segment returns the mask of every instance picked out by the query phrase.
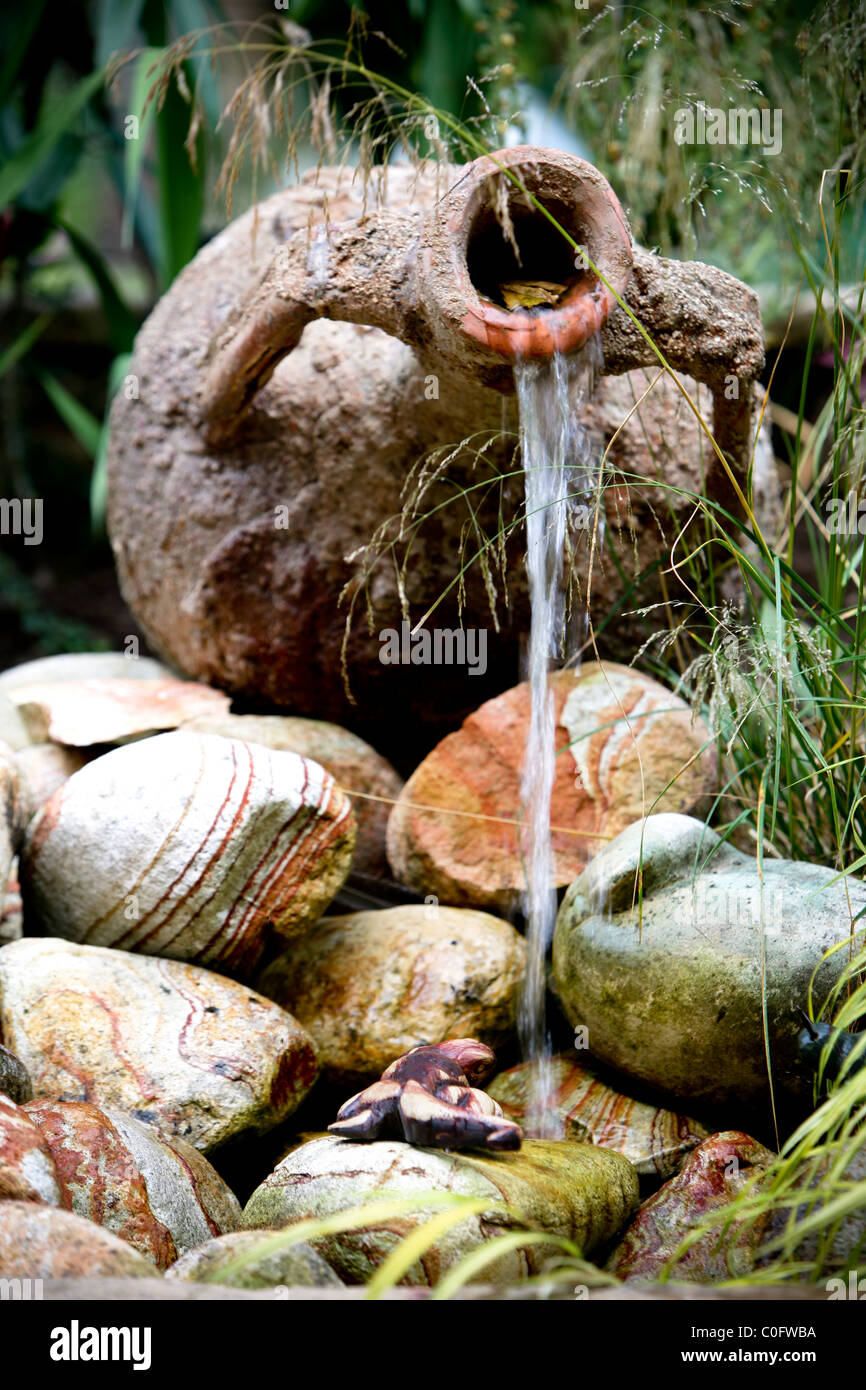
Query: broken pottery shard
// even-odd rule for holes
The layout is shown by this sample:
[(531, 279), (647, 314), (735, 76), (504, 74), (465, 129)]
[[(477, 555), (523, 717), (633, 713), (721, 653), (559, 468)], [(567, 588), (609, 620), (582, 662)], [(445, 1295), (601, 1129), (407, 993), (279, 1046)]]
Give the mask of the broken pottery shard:
[(270, 1001), (228, 978), (189, 964), (47, 939), (27, 938), (0, 948), (0, 1029), (30, 1072), (36, 1099), (88, 1100), (131, 1113), (208, 1152), (238, 1134), (265, 1132), (293, 1112), (314, 1083), (317, 1068), (313, 1043), (292, 1017)]
[[(586, 1255), (612, 1237), (635, 1209), (638, 1199), (638, 1178), (631, 1164), (620, 1155), (583, 1144), (528, 1141), (519, 1152), (494, 1155), (444, 1152), (386, 1140), (359, 1144), (327, 1135), (315, 1138), (291, 1152), (253, 1194), (243, 1215), (247, 1227), (278, 1228), (299, 1220), (323, 1217), (387, 1198), (417, 1198), (417, 1210), (372, 1222), (364, 1228), (311, 1241), (344, 1281), (364, 1283), (403, 1237), (441, 1210), (424, 1201), (431, 1192), (444, 1192), (489, 1199), (491, 1209), (459, 1221), (442, 1233), (399, 1282), (406, 1285), (432, 1285), (463, 1256), (488, 1242), (492, 1234), (516, 1228), (519, 1223), (573, 1240)], [(492, 1260), (483, 1270), (483, 1281), (502, 1285), (539, 1271), (556, 1247), (541, 1245), (522, 1246)]]
[(125, 1242), (101, 1227), (71, 1212), (32, 1202), (0, 1201), (0, 1274), (4, 1277), (39, 1279), (99, 1277), (131, 1278), (138, 1277), (154, 1278), (159, 1276), (156, 1267)]
[[(545, 1119), (554, 1126), (544, 1130), (547, 1138), (580, 1140), (620, 1152), (631, 1161), (640, 1175), (657, 1175), (666, 1178), (676, 1172), (685, 1158), (707, 1135), (707, 1130), (696, 1121), (686, 1116), (633, 1099), (615, 1090), (600, 1079), (588, 1059), (577, 1061), (565, 1053), (550, 1060), (551, 1102)], [(536, 1069), (533, 1064), (523, 1063), (497, 1076), (488, 1086), (489, 1094), (499, 1102), (505, 1115), (518, 1122), (530, 1138), (535, 1132), (526, 1117), (531, 1081)]]
[(412, 905), (324, 919), (308, 934), (265, 968), (256, 983), (259, 989), (295, 1016), (313, 1037), (325, 1077), (335, 1082), (352, 1083), (377, 1078), (396, 1056), (421, 1043), (435, 1044), (456, 1036), (470, 1036), (496, 1047), (514, 1034), (518, 993), (525, 969), (526, 952), (523, 940), (510, 924), (487, 913), (429, 905)]
[(138, 680), (134, 678), (98, 677), (84, 680), (36, 683), (15, 686), (7, 693), (18, 708), (34, 739), (79, 747), (115, 742), (153, 731), (171, 729), (198, 715), (226, 713), (230, 703), (228, 696), (203, 684), (173, 679)]
[[(551, 807), (554, 886), (566, 886), (578, 876), (590, 857), (626, 826), (652, 810), (688, 811), (700, 805), (716, 784), (716, 756), (708, 730), (683, 700), (649, 677), (613, 663), (589, 663), (580, 672), (560, 671), (549, 678), (555, 709), (557, 760)], [(524, 683), (481, 705), (458, 730), (441, 741), (409, 779), (388, 823), (388, 855), (396, 877), (416, 890), (449, 903), (509, 910), (526, 886), (520, 847), (521, 781), (530, 713), (529, 685)]]
[(772, 1153), (743, 1132), (729, 1131), (712, 1134), (689, 1155), (678, 1174), (643, 1204), (605, 1266), (624, 1281), (655, 1281), (697, 1223), (718, 1210), (720, 1219), (677, 1259), (670, 1276), (676, 1281), (705, 1283), (741, 1276), (755, 1267), (758, 1248), (766, 1238), (771, 1212), (766, 1212), (755, 1221), (723, 1229), (722, 1209), (741, 1191), (749, 1180), (766, 1170), (773, 1159)]
[(203, 1155), (182, 1140), (172, 1138), (118, 1110), (104, 1109), (89, 1103), (32, 1101), (24, 1110), (37, 1127), (52, 1156), (62, 1187), (62, 1205), (119, 1236), (163, 1270), (189, 1249), (238, 1227), (241, 1211), (236, 1198)]
[(194, 961), (243, 975), (254, 969), (271, 931), (290, 937), (313, 924), (344, 881), (351, 861), (354, 830), (351, 806), (322, 767), (298, 756), (211, 735), (170, 733), (111, 751), (72, 776), (43, 807), (28, 828), (19, 866), (25, 906), (46, 932), (83, 943)]

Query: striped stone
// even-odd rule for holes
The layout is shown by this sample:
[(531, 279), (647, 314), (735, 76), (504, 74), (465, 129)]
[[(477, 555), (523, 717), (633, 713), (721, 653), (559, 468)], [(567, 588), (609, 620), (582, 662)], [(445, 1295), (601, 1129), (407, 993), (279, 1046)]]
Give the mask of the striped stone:
[(0, 1202), (0, 1273), (5, 1278), (27, 1278), (36, 1279), (92, 1277), (155, 1278), (159, 1274), (153, 1264), (118, 1237), (72, 1212), (33, 1202), (9, 1200)]
[(49, 933), (78, 942), (206, 964), (238, 975), (254, 969), (271, 929), (286, 938), (298, 934), (316, 921), (347, 876), (355, 841), (351, 804), (320, 765), (300, 756), (213, 735), (172, 732), (114, 750), (74, 774), (44, 805), (29, 826), (21, 856), (20, 876), (25, 909)]
[[(702, 805), (717, 783), (716, 753), (708, 730), (684, 701), (644, 673), (606, 661), (554, 673), (548, 682), (554, 710), (557, 757), (551, 803), (553, 867), (551, 887), (564, 887), (580, 875), (590, 858), (621, 830), (651, 810), (688, 811)], [(438, 744), (408, 780), (389, 820), (387, 842), (389, 860), (396, 877), (423, 895), (435, 895), (441, 902), (506, 912), (514, 907), (526, 885), (520, 826), (522, 814), (521, 780), (530, 718), (529, 686), (525, 682), (482, 704), (458, 729)]]
[(0, 1093), (0, 1199), (39, 1202), (57, 1206), (62, 1205), (62, 1192), (60, 1180), (50, 1150), (33, 1117), (6, 1095)]
[(171, 1139), (119, 1110), (101, 1108), (91, 1103), (31, 1101), (22, 1111), (32, 1120), (48, 1149), (61, 1183), (61, 1205), (116, 1234), (163, 1270), (169, 1267), (179, 1256), (201, 1244), (237, 1228), (241, 1212), (236, 1198), (204, 1156), (181, 1139)]
[(287, 1012), (239, 983), (194, 965), (50, 939), (24, 938), (0, 949), (0, 1032), (30, 1072), (35, 1099), (85, 1100), (126, 1111), (207, 1152), (239, 1134), (264, 1132), (295, 1111), (318, 1074), (315, 1051), (309, 1036)]
[[(545, 1117), (544, 1137), (588, 1142), (624, 1154), (641, 1175), (670, 1177), (708, 1133), (700, 1123), (684, 1115), (631, 1098), (606, 1084), (583, 1053), (579, 1061), (564, 1053), (550, 1058), (549, 1069), (551, 1091), (550, 1104)], [(526, 1113), (530, 1106), (531, 1084), (538, 1064), (524, 1063), (498, 1075), (485, 1089), (500, 1103), (504, 1114), (521, 1125), (527, 1138), (540, 1137)]]

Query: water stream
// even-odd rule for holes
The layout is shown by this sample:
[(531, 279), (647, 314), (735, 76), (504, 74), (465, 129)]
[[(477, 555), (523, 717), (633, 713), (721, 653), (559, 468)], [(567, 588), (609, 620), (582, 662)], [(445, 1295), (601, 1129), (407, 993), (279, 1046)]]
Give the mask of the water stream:
[(551, 1048), (545, 1008), (547, 952), (552, 938), (557, 906), (550, 827), (550, 811), (556, 759), (553, 697), (547, 686), (551, 664), (561, 664), (570, 654), (564, 650), (565, 595), (563, 585), (563, 554), (569, 518), (591, 516), (595, 505), (599, 462), (582, 422), (583, 410), (592, 392), (601, 356), (597, 339), (593, 339), (579, 352), (566, 357), (558, 353), (550, 360), (518, 363), (515, 370), (526, 500), (527, 565), (531, 610), (528, 668), (531, 713), (521, 790), (523, 851), (527, 882), (523, 905), (527, 926), (528, 966), (519, 1008), (519, 1031), (524, 1061), (535, 1062), (527, 1118), (535, 1133), (544, 1134), (550, 1124)]

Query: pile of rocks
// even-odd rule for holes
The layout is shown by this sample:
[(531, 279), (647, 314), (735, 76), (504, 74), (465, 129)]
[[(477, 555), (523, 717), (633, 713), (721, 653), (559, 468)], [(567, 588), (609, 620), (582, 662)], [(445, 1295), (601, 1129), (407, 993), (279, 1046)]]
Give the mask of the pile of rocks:
[[(0, 873), (8, 885), (0, 926), (0, 1275), (156, 1275), (253, 1287), (364, 1282), (400, 1241), (459, 1195), (466, 1208), (400, 1276), (406, 1284), (429, 1284), (496, 1235), (526, 1228), (545, 1236), (493, 1246), (483, 1278), (506, 1283), (542, 1269), (552, 1249), (579, 1249), (623, 1280), (654, 1278), (698, 1216), (720, 1207), (774, 1156), (746, 1132), (718, 1128), (766, 1097), (765, 1016), (771, 1033), (776, 1087), (796, 1105), (811, 1094), (812, 1077), (797, 1056), (793, 1002), (834, 984), (844, 953), (820, 962), (866, 906), (866, 885), (810, 865), (771, 861), (762, 869), (704, 824), (717, 788), (717, 752), (707, 730), (679, 697), (627, 667), (592, 665), (551, 677), (559, 755), (552, 803), (554, 885), (566, 890), (554, 937), (551, 988), (576, 1044), (552, 1059), (552, 1103), (540, 1128), (531, 1113), (532, 1067), (511, 1066), (492, 1081), (489, 1094), (525, 1132), (519, 1153), (422, 1149), (393, 1136), (366, 1143), (326, 1134), (302, 1140), (298, 1129), (325, 1125), (353, 1089), (367, 1086), (407, 1049), (463, 1036), (512, 1054), (527, 950), (515, 923), (523, 878), (518, 807), (529, 692), (522, 685), (486, 703), (434, 748), (405, 784), (387, 762), (353, 733), (312, 719), (231, 714), (227, 697), (148, 662), (108, 656), (50, 658), (0, 675)], [(693, 1243), (677, 1277), (713, 1280), (752, 1268), (771, 1218), (743, 1230)], [(310, 1218), (329, 1224), (310, 1242), (266, 1235)], [(383, 883), (382, 901), (350, 912), (352, 884)], [(243, 1211), (218, 1170), (242, 1171), (253, 1191)], [(841, 1259), (864, 1224), (854, 1218), (834, 1249)], [(346, 1214), (373, 1201), (380, 1213), (362, 1222)]]

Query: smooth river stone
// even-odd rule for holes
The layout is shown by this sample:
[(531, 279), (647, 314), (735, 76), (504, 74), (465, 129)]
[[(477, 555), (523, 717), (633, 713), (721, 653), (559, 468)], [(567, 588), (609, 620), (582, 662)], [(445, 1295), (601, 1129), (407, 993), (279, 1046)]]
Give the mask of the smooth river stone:
[(208, 1152), (239, 1134), (263, 1133), (294, 1112), (315, 1081), (317, 1066), (313, 1043), (294, 1019), (272, 1002), (236, 982), (196, 966), (49, 939), (26, 938), (0, 948), (0, 1033), (29, 1069), (36, 1099), (85, 1100), (127, 1111)]
[(183, 726), (195, 732), (217, 734), (260, 744), (275, 750), (293, 752), (321, 764), (333, 777), (352, 802), (357, 826), (357, 836), (353, 865), (355, 871), (375, 876), (388, 875), (388, 865), (385, 847), (386, 827), (392, 804), (400, 794), (403, 782), (389, 762), (361, 738), (336, 724), (307, 718), (273, 715), (227, 715), (220, 717), (207, 715), (196, 718)]
[(9, 692), (34, 739), (78, 747), (117, 742), (159, 730), (173, 729), (200, 713), (225, 713), (230, 705), (230, 697), (203, 684), (173, 678), (147, 681), (110, 677), (73, 681), (34, 683), (15, 687)]
[(0, 1278), (81, 1278), (97, 1276), (123, 1278), (139, 1277), (154, 1278), (159, 1274), (154, 1265), (125, 1242), (101, 1227), (71, 1212), (39, 1203), (9, 1200), (0, 1202)]
[[(546, 1137), (586, 1142), (624, 1154), (641, 1175), (655, 1175), (667, 1178), (677, 1171), (686, 1156), (708, 1135), (707, 1129), (689, 1117), (630, 1098), (613, 1089), (598, 1077), (588, 1060), (575, 1061), (571, 1055), (555, 1055), (550, 1061), (551, 1104), (546, 1116)], [(539, 1130), (526, 1122), (528, 1095), (537, 1064), (523, 1063), (499, 1075), (484, 1088), (499, 1102), (505, 1115), (520, 1124), (527, 1137), (536, 1137)]]
[(213, 1239), (184, 1255), (167, 1272), (166, 1278), (185, 1281), (210, 1282), (234, 1288), (257, 1289), (277, 1286), (296, 1287), (342, 1287), (342, 1282), (318, 1252), (310, 1244), (299, 1242), (282, 1251), (262, 1254), (254, 1258), (241, 1270), (232, 1271), (230, 1267), (238, 1257), (248, 1257), (265, 1246), (268, 1237), (276, 1232), (244, 1230)]
[(88, 760), (81, 751), (53, 743), (34, 743), (18, 752), (16, 758), (20, 779), (22, 806), (22, 822), (24, 827), (48, 799), (76, 772), (83, 768)]
[[(491, 1155), (448, 1152), (421, 1148), (397, 1141), (357, 1143), (330, 1136), (317, 1137), (288, 1154), (252, 1196), (243, 1214), (246, 1227), (278, 1228), (306, 1218), (327, 1216), (371, 1202), (418, 1196), (417, 1210), (353, 1231), (311, 1241), (345, 1282), (364, 1283), (403, 1237), (442, 1209), (425, 1205), (425, 1195), (436, 1191), (491, 1199), (491, 1210), (467, 1217), (443, 1233), (400, 1282), (433, 1285), (449, 1266), (499, 1233), (518, 1224), (496, 1205), (504, 1202), (529, 1226), (574, 1240), (586, 1255), (616, 1234), (638, 1204), (639, 1179), (632, 1165), (619, 1154), (578, 1143), (529, 1140), (518, 1153)], [(491, 1261), (481, 1276), (485, 1282), (507, 1283), (534, 1273), (554, 1253), (551, 1246), (523, 1246)]]
[(20, 938), (23, 934), (23, 908), (18, 877), (18, 860), (16, 855), (13, 861), (5, 886), (5, 893), (0, 887), (0, 946)]
[(0, 674), (0, 691), (8, 694), (24, 685), (89, 680), (95, 678), (108, 678), (146, 680), (175, 679), (175, 673), (168, 667), (152, 658), (129, 656), (119, 652), (104, 651), (100, 652), (70, 653), (40, 658), (8, 668)]
[(39, 1129), (51, 1153), (60, 1178), (63, 1195), (61, 1205), (107, 1229), (126, 1241), (164, 1270), (183, 1253), (239, 1226), (241, 1211), (237, 1199), (203, 1155), (180, 1139), (171, 1139), (119, 1110), (101, 1108), (89, 1103), (42, 1101), (31, 1102), (24, 1109)]
[[(562, 670), (549, 677), (555, 712), (557, 756), (551, 806), (553, 865), (551, 887), (570, 883), (604, 843), (655, 805), (671, 811), (696, 810), (716, 785), (716, 755), (708, 730), (682, 700), (647, 676), (613, 663), (589, 663), (578, 673)], [(526, 885), (520, 848), (521, 782), (530, 713), (529, 685), (524, 683), (483, 704), (429, 754), (407, 783), (388, 824), (388, 857), (396, 877), (422, 894), (436, 895), (442, 902), (504, 910), (513, 907)], [(443, 807), (452, 815), (419, 808)]]
[[(788, 1259), (813, 1265), (812, 1274), (804, 1274), (802, 1278), (812, 1281), (834, 1274), (854, 1260), (860, 1261), (866, 1252), (866, 1148), (862, 1135), (856, 1132), (845, 1141), (849, 1151), (856, 1149), (841, 1173), (828, 1182), (828, 1169), (838, 1156), (823, 1160), (817, 1166), (812, 1162), (804, 1162), (789, 1191), (798, 1193), (813, 1192), (812, 1201), (798, 1203), (795, 1218), (797, 1223), (816, 1215), (826, 1206), (831, 1206), (842, 1195), (859, 1192), (862, 1200), (840, 1218), (828, 1220), (824, 1227), (801, 1238)], [(790, 1207), (775, 1213), (771, 1220), (770, 1237), (782, 1237), (790, 1214)], [(780, 1250), (767, 1256), (767, 1263), (784, 1257)], [(833, 1236), (825, 1246), (826, 1236), (832, 1228)]]
[[(762, 1010), (762, 967), (763, 963), (774, 1085), (793, 1095), (812, 1095), (812, 1075), (796, 1057), (796, 1039), (802, 1025), (792, 1006), (807, 1000), (813, 970), (821, 966), (810, 988), (823, 999), (846, 964), (845, 951), (821, 963), (824, 953), (849, 937), (852, 918), (866, 909), (866, 883), (852, 877), (834, 883), (835, 869), (800, 862), (766, 859), (763, 866), (763, 956), (761, 888), (755, 860), (727, 844), (701, 822), (684, 816), (658, 815), (630, 827), (597, 856), (567, 892), (557, 918), (553, 947), (554, 984), (569, 1022), (587, 1027), (590, 1052), (602, 1061), (676, 1097), (716, 1104), (767, 1099), (768, 1089)], [(636, 869), (642, 863), (642, 903), (636, 903)]]
[(20, 876), (25, 909), (49, 933), (86, 944), (192, 961), (246, 976), (253, 970), (271, 932), (288, 938), (310, 927), (343, 883), (351, 863), (354, 829), (351, 805), (321, 766), (297, 756), (211, 735), (169, 733), (114, 750), (77, 772), (53, 795), (30, 824), (20, 856)]
[(18, 1057), (0, 1043), (0, 1094), (7, 1096), (17, 1104), (24, 1104), (32, 1098), (32, 1085), (28, 1072)]
[(4, 743), (17, 753), (33, 742), (31, 734), (19, 710), (6, 693), (0, 691), (0, 742)]
[(22, 819), (23, 814), (19, 772), (15, 752), (7, 745), (0, 743), (0, 883), (7, 884), (23, 826)]
[(744, 1275), (756, 1267), (758, 1250), (768, 1235), (769, 1217), (723, 1231), (722, 1210), (755, 1175), (765, 1171), (775, 1156), (750, 1136), (734, 1130), (711, 1135), (687, 1158), (681, 1170), (644, 1203), (607, 1261), (606, 1268), (625, 1281), (655, 1281), (698, 1221), (717, 1210), (721, 1218), (678, 1259), (670, 1275), (674, 1281), (709, 1283)]
[(45, 1203), (58, 1206), (63, 1204), (61, 1182), (48, 1144), (34, 1120), (25, 1110), (4, 1094), (0, 1094), (0, 1198)]
[(395, 1058), (418, 1044), (434, 1044), (456, 1037), (471, 1037), (496, 1048), (514, 1032), (519, 988), (525, 971), (526, 949), (522, 938), (509, 923), (482, 912), (429, 905), (412, 905), (322, 919), (314, 930), (267, 967), (257, 981), (260, 991), (293, 1014), (313, 1038), (325, 1078), (350, 1085), (377, 1078)]

